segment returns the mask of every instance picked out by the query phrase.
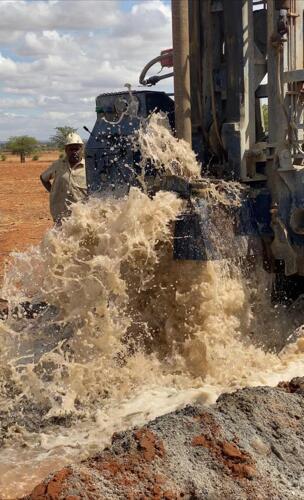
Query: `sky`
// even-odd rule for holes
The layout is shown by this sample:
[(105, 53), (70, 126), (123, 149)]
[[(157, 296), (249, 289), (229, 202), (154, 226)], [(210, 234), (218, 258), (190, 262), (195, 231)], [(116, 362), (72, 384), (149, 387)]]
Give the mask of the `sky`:
[[(82, 137), (86, 137), (86, 132), (82, 130), (83, 125), (92, 128), (95, 121), (95, 97), (101, 93), (124, 90), (124, 83), (130, 83), (135, 91), (139, 88), (138, 79), (140, 71), (148, 61), (159, 54), (161, 50), (172, 47), (171, 34), (171, 13), (169, 0), (0, 0), (0, 142), (16, 135), (29, 135), (41, 140), (47, 140), (55, 131), (55, 127), (68, 125), (77, 128)], [(156, 90), (171, 90), (172, 83), (165, 79), (166, 83), (157, 85)], [(161, 68), (157, 64), (154, 74)]]

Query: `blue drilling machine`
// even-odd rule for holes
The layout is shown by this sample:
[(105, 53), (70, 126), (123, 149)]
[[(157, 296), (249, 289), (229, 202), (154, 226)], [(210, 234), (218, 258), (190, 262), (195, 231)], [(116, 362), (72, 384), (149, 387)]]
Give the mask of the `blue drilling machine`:
[[(304, 87), (303, 0), (172, 0), (173, 49), (165, 50), (146, 65), (140, 76), (141, 90), (98, 95), (96, 102), (97, 120), (86, 147), (87, 182), (90, 194), (124, 196), (131, 186), (137, 186), (139, 155), (132, 147), (132, 136), (139, 128), (142, 119), (157, 111), (166, 113), (173, 131), (178, 138), (189, 142), (202, 164), (202, 175), (217, 180), (236, 181), (243, 185), (246, 195), (237, 214), (236, 233), (258, 238), (262, 249), (264, 266), (274, 277), (273, 297), (278, 300), (292, 300), (304, 292), (304, 164), (303, 117)], [(210, 248), (202, 214), (192, 211), (175, 222), (174, 258), (201, 260), (221, 257)], [(182, 179), (175, 179), (168, 184), (179, 196), (195, 201), (195, 186)], [(174, 78), (174, 100), (166, 93), (146, 89), (169, 77)], [(169, 73), (146, 76), (155, 63), (171, 69)], [(153, 165), (148, 175), (153, 175)]]

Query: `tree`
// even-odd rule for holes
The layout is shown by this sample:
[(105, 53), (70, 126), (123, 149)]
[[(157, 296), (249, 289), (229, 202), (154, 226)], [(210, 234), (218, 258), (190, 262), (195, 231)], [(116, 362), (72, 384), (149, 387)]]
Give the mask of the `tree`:
[(68, 134), (77, 132), (77, 129), (67, 126), (65, 126), (61, 127), (55, 127), (56, 133), (55, 135), (50, 137), (50, 142), (51, 140), (52, 145), (60, 150), (64, 150), (66, 138), (67, 138)]
[(21, 163), (25, 163), (25, 156), (33, 154), (37, 149), (39, 144), (37, 140), (33, 137), (27, 136), (14, 136), (9, 138), (8, 142), (6, 144), (6, 149), (10, 151), (13, 154), (20, 155), (20, 159)]

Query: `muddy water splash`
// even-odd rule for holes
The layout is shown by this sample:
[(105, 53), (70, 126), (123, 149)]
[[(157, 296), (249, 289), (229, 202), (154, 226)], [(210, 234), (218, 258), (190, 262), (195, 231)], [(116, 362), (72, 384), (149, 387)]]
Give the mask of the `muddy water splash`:
[[(242, 258), (212, 262), (186, 262), (172, 260), (172, 223), (183, 208), (183, 202), (172, 193), (160, 192), (152, 199), (137, 189), (132, 189), (127, 199), (92, 199), (86, 204), (75, 204), (71, 218), (66, 220), (60, 230), (54, 229), (46, 234), (41, 245), (24, 254), (15, 255), (14, 262), (6, 274), (2, 294), (9, 299), (11, 311), (24, 301), (49, 303), (45, 311), (32, 319), (25, 319), (20, 309), (1, 326), (0, 376), (1, 430), (2, 450), (0, 454), (0, 490), (3, 497), (16, 496), (26, 492), (48, 472), (69, 461), (81, 458), (105, 445), (113, 432), (145, 421), (192, 401), (213, 402), (220, 392), (247, 385), (276, 384), (279, 380), (303, 373), (303, 339), (299, 339), (278, 355), (262, 348), (283, 345), (286, 338), (300, 322), (299, 318), (283, 309), (271, 307), (269, 296), (270, 279), (258, 265), (249, 267)], [(161, 124), (153, 122), (142, 130), (139, 138), (144, 156), (158, 158), (160, 168), (192, 178), (199, 177), (199, 167), (194, 156), (185, 143), (177, 142)], [(229, 185), (206, 182), (205, 198), (225, 204), (227, 190), (238, 191)], [(218, 218), (214, 231), (220, 234), (225, 227), (225, 241), (233, 240), (232, 226)]]

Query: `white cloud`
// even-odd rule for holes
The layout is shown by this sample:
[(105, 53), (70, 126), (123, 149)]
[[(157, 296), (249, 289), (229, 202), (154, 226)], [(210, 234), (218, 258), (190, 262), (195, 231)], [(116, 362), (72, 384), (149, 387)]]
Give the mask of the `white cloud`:
[(0, 78), (5, 78), (17, 73), (17, 65), (12, 59), (4, 57), (0, 52)]
[[(29, 110), (28, 121), (23, 121), (23, 117), (19, 118), (17, 128), (28, 134), (31, 128), (38, 138), (47, 139), (53, 132), (53, 128), (58, 125), (72, 124), (77, 127), (77, 119), (82, 124), (93, 125), (95, 113), (94, 101), (96, 96), (103, 92), (123, 90), (126, 82), (131, 83), (134, 89), (138, 89), (138, 78), (143, 66), (163, 49), (171, 46), (171, 15), (169, 5), (161, 0), (149, 0), (136, 2), (129, 11), (119, 9), (121, 5), (117, 0), (68, 0), (50, 1), (0, 0), (0, 27), (5, 25), (5, 29), (15, 35), (1, 43), (0, 64), (0, 110), (15, 113), (16, 109)], [(6, 116), (0, 123), (0, 138), (11, 135), (16, 126), (16, 120)], [(171, 88), (173, 82), (165, 81), (161, 86), (157, 86), (156, 90)]]
[(47, 106), (51, 103), (57, 103), (62, 102), (62, 98), (59, 96), (55, 96), (40, 95), (37, 99), (37, 104), (40, 106)]
[(20, 118), (24, 118), (27, 116), (24, 114), (8, 112), (4, 112), (3, 115), (3, 117), (8, 118), (14, 118), (12, 119)]
[(27, 32), (24, 38), (24, 42), (18, 50), (18, 54), (21, 55), (42, 56), (44, 55), (62, 53), (67, 53), (71, 54), (73, 50), (78, 49), (77, 45), (70, 34), (66, 34), (60, 35), (57, 31), (53, 30), (51, 31), (45, 30), (40, 33), (32, 32)]
[(0, 43), (2, 46), (7, 45), (13, 44), (14, 43), (23, 35), (23, 31), (21, 31), (15, 30), (12, 26), (12, 29), (2, 28), (0, 30)]
[(7, 29), (8, 26), (12, 26), (16, 30), (27, 31), (31, 30), (56, 29), (75, 29), (79, 30), (88, 29), (98, 29), (106, 27), (110, 27), (117, 23), (121, 15), (119, 8), (119, 2), (116, 0), (80, 0), (74, 1), (66, 0), (52, 1), (36, 0), (31, 2), (24, 0), (1, 0), (0, 5), (0, 28)]
[(67, 120), (83, 118), (90, 118), (91, 116), (91, 112), (87, 111), (83, 112), (66, 112), (54, 111), (50, 111), (48, 112), (43, 114), (43, 117), (48, 119), (55, 120)]
[(149, 13), (154, 11), (158, 11), (162, 13), (163, 15), (169, 19), (171, 16), (171, 10), (168, 4), (167, 5), (163, 3), (159, 0), (145, 0), (147, 1), (143, 2), (133, 5), (131, 10), (132, 14), (141, 13)]
[(36, 106), (36, 103), (34, 99), (25, 97), (18, 98), (14, 99), (9, 97), (0, 98), (0, 109), (24, 108), (32, 108)]
[(86, 103), (85, 104), (94, 102), (95, 99), (92, 97), (82, 97), (81, 99), (80, 97), (80, 102)]

